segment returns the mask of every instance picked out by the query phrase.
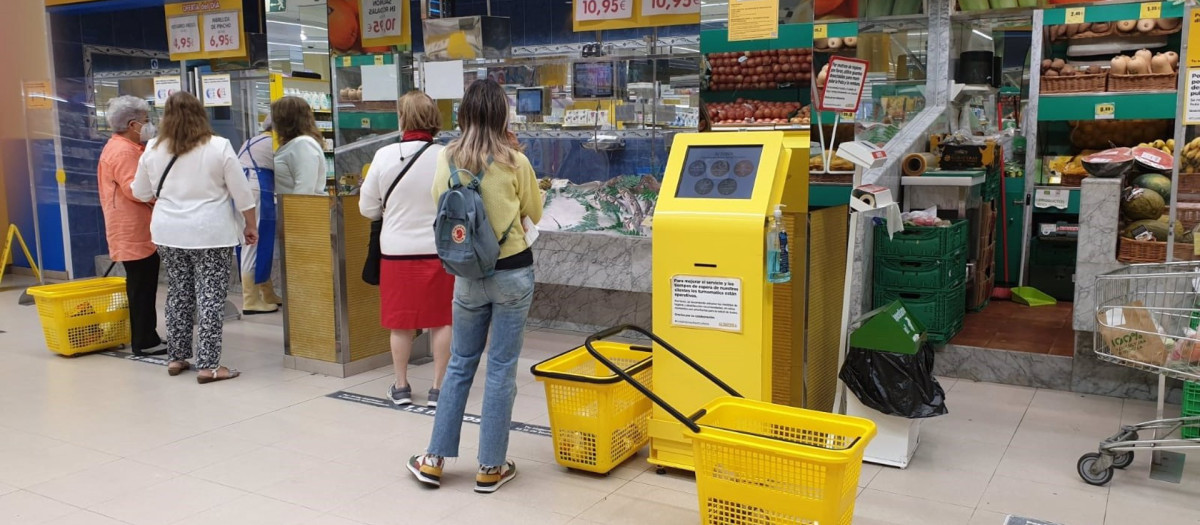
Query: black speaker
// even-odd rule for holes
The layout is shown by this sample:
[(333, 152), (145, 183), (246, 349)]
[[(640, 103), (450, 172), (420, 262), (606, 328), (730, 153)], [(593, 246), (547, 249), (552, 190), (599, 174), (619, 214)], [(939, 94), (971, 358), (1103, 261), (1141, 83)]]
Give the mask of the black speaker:
[(960, 54), (955, 81), (960, 84), (979, 85), (994, 85), (996, 62), (992, 51), (965, 51)]

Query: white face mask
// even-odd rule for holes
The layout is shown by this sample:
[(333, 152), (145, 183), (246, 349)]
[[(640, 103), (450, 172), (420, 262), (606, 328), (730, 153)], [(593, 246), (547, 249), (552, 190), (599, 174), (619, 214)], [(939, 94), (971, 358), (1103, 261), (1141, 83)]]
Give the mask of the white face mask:
[(142, 123), (142, 126), (139, 131), (139, 137), (141, 142), (145, 143), (156, 136), (157, 132), (156, 126), (152, 122)]

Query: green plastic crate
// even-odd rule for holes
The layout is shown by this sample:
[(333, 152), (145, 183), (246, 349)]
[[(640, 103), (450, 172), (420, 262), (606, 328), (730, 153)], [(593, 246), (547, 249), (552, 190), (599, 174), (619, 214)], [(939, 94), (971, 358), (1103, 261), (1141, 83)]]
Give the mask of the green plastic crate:
[[(1183, 400), (1181, 410), (1181, 417), (1200, 416), (1200, 383), (1195, 382), (1185, 381), (1183, 391)], [(1194, 427), (1185, 427), (1181, 429), (1181, 434), (1184, 439), (1195, 439), (1200, 438), (1200, 428)]]
[(1030, 263), (1034, 265), (1049, 266), (1069, 266), (1074, 267), (1076, 263), (1078, 243), (1076, 239), (1069, 238), (1057, 239), (1044, 239), (1040, 237), (1034, 237), (1031, 242), (1030, 251)]
[(932, 227), (906, 226), (904, 231), (895, 233), (890, 240), (885, 225), (876, 225), (874, 232), (874, 257), (940, 257), (966, 250), (968, 245), (968, 220), (953, 220), (950, 227)]
[(964, 325), (964, 321), (960, 320), (958, 323), (947, 329), (937, 332), (927, 332), (927, 339), (930, 343), (943, 345), (946, 344), (961, 331)]
[(986, 177), (981, 199), (985, 202), (989, 202), (1000, 198), (1001, 190), (1001, 177), (998, 171), (989, 170), (988, 174)]
[(899, 299), (911, 314), (924, 324), (931, 340), (936, 340), (934, 334), (949, 338), (955, 326), (961, 326), (965, 316), (966, 288), (965, 283), (947, 290), (918, 290), (905, 287), (895, 288), (875, 286), (874, 297), (874, 304), (878, 307)]
[(945, 290), (965, 283), (967, 275), (966, 250), (937, 258), (909, 257), (879, 257), (874, 262), (874, 282), (876, 286), (896, 288), (931, 289)]

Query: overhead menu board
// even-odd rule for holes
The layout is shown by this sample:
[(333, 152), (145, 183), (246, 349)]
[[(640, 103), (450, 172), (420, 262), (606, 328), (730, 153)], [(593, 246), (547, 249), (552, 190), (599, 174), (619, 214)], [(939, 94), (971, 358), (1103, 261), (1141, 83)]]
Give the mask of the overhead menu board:
[(242, 16), (243, 0), (201, 0), (169, 3), (164, 6), (170, 56), (172, 61), (187, 60), (200, 60), (243, 57), (247, 55)]
[(581, 32), (647, 27), (694, 24), (700, 24), (700, 8), (701, 0), (572, 0), (573, 12), (573, 31)]
[(387, 46), (406, 46), (411, 44), (409, 2), (405, 0), (359, 0), (361, 26), (360, 30), (362, 46), (369, 48)]

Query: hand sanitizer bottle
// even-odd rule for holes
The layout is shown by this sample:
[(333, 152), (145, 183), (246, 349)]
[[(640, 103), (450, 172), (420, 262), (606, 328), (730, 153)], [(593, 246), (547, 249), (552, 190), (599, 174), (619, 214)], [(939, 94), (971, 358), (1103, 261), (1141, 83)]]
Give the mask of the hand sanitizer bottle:
[(791, 277), (790, 268), (790, 259), (787, 233), (783, 221), (782, 211), (783, 205), (777, 205), (774, 214), (774, 219), (767, 233), (766, 243), (767, 253), (767, 278), (769, 282), (778, 284), (789, 282)]

